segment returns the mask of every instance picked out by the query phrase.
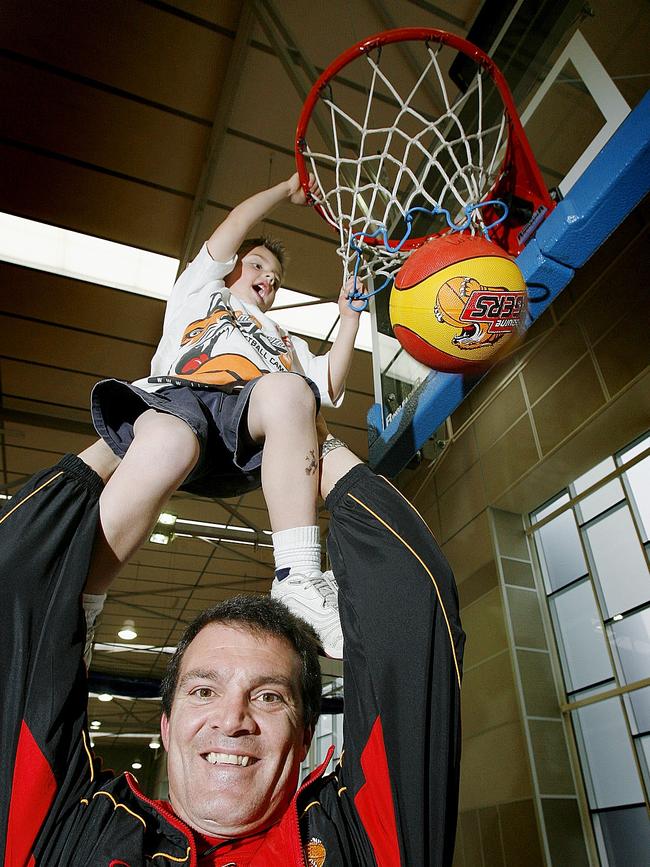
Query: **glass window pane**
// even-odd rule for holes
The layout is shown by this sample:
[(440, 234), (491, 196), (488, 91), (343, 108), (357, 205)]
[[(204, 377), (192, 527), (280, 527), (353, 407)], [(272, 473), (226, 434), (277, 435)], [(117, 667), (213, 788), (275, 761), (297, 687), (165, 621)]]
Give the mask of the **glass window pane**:
[(550, 598), (549, 602), (555, 624), (561, 659), (568, 691), (577, 690), (614, 676), (600, 620), (598, 616), (596, 602), (591, 582), (588, 580)]
[[(646, 609), (611, 625), (612, 642), (619, 658), (624, 683), (632, 683), (650, 676), (650, 609)], [(633, 731), (638, 732), (650, 731), (650, 687), (631, 692), (625, 699), (630, 711)]]
[(643, 794), (624, 719), (621, 703), (618, 698), (613, 698), (571, 712), (578, 736), (578, 742), (588, 790), (590, 803), (593, 808), (602, 808), (642, 802)]
[(542, 520), (555, 511), (563, 505), (569, 502), (570, 498), (568, 493), (564, 493), (546, 504), (542, 508), (531, 514), (531, 522), (534, 524)]
[(650, 850), (650, 821), (644, 807), (634, 807), (626, 809), (618, 810), (597, 814), (596, 820), (599, 826), (607, 855), (607, 862), (610, 867), (647, 867), (649, 859), (648, 854)]
[(650, 788), (650, 735), (646, 735), (646, 736), (636, 739), (636, 745), (646, 782), (646, 786)]
[(650, 731), (650, 686), (648, 686), (634, 691), (624, 696), (630, 722), (631, 729), (633, 734), (645, 733)]
[(647, 458), (625, 472), (625, 477), (630, 487), (637, 515), (641, 528), (643, 540), (647, 542), (650, 537), (650, 458)]
[(626, 617), (622, 621), (614, 622), (611, 627), (614, 642), (621, 664), (625, 683), (630, 683), (650, 676), (650, 607), (640, 612)]
[(538, 543), (543, 570), (548, 592), (559, 589), (577, 578), (586, 574), (587, 568), (573, 512), (569, 509), (534, 533)]
[[(581, 523), (585, 523), (605, 511), (624, 498), (624, 492), (620, 481), (616, 479), (603, 486), (576, 505), (576, 509)], [(573, 487), (576, 494), (582, 493), (601, 479), (616, 469), (613, 458), (609, 457), (574, 482)]]
[(572, 484), (576, 494), (580, 494), (613, 471), (616, 467), (613, 457), (609, 457), (604, 460), (576, 479)]
[(619, 463), (624, 464), (632, 460), (650, 447), (650, 435), (647, 436), (628, 448), (622, 450), (619, 455)]
[(587, 528), (585, 532), (592, 557), (595, 572), (598, 576), (608, 616), (613, 616), (650, 600), (650, 580), (646, 559), (640, 544), (627, 506), (623, 506)]

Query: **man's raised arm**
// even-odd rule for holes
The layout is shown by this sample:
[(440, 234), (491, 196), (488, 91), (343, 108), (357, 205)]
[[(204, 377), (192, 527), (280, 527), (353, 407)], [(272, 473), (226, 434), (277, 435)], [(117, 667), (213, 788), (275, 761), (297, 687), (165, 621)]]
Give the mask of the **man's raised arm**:
[(3, 697), (0, 733), (2, 758), (0, 765), (0, 862), (9, 865), (39, 863), (29, 859), (39, 846), (52, 836), (52, 824), (79, 802), (80, 792), (89, 786), (94, 776), (85, 731), (87, 684), (82, 657), (85, 633), (81, 597), (92, 553), (98, 519), (98, 499), (103, 485), (99, 476), (76, 456), (67, 455), (55, 466), (36, 475), (6, 505), (0, 516), (0, 604), (5, 615), (0, 650), (0, 693)]
[(464, 637), (459, 620), (457, 593), (451, 570), (425, 522), (397, 489), (364, 466), (345, 448), (335, 448), (323, 458), (322, 488), (331, 517), (328, 550), (339, 587), (339, 604), (344, 637), (345, 750), (338, 775), (341, 795), (365, 832), (378, 865), (431, 865), (451, 865), (456, 827), (460, 749), (460, 686)]

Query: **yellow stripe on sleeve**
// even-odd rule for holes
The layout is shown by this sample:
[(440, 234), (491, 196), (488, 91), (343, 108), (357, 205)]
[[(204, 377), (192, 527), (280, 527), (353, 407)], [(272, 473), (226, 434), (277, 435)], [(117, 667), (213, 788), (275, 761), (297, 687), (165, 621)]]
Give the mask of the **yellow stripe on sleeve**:
[(62, 475), (64, 471), (60, 471), (41, 485), (12, 508), (0, 519), (0, 524), (2, 523), (19, 508), (23, 505), (30, 499)]
[(436, 594), (443, 613), (449, 637), (459, 689), (461, 685), (461, 679), (459, 667), (449, 621), (441, 596), (436, 580), (428, 567), (421, 558), (409, 544), (378, 515), (351, 493), (346, 494), (370, 514), (396, 538), (401, 542), (420, 564), (429, 576), (435, 589)]

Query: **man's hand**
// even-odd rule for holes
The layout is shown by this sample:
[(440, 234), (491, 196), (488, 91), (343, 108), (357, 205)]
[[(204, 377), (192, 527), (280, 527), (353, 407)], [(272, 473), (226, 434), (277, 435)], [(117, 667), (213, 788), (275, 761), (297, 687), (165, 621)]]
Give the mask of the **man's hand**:
[(352, 299), (352, 303), (355, 307), (350, 307), (349, 300), (350, 296), (355, 289), (360, 292), (365, 296), (367, 293), (367, 288), (359, 278), (357, 278), (355, 287), (355, 277), (350, 275), (341, 289), (338, 300), (338, 304), (339, 314), (342, 319), (358, 319), (364, 300), (363, 298)]
[[(307, 204), (307, 198), (300, 182), (298, 173), (296, 171), (287, 181), (288, 197), (292, 203), (303, 206)], [(316, 191), (317, 185), (314, 175), (310, 173), (309, 178), (309, 190), (312, 194)]]

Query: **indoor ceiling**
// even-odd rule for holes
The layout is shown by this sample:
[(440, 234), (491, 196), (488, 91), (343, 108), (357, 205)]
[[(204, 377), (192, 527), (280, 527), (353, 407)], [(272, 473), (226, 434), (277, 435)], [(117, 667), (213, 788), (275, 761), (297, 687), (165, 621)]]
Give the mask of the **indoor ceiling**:
[[(236, 202), (294, 172), (293, 141), (299, 109), (315, 75), (346, 47), (367, 35), (394, 26), (430, 26), (467, 34), (481, 0), (337, 0), (307, 4), (292, 0), (4, 0), (0, 23), (2, 113), (0, 117), (0, 211), (187, 260)], [(95, 439), (88, 410), (90, 389), (101, 378), (136, 379), (146, 374), (161, 331), (164, 302), (7, 263), (0, 263), (2, 348), (0, 360), (1, 488), (10, 496), (31, 473), (57, 461), (64, 452), (80, 452)], [(95, 673), (159, 679), (169, 655), (162, 649), (174, 645), (187, 622), (208, 605), (238, 592), (267, 593), (272, 575), (272, 553), (264, 532), (270, 526), (260, 491), (231, 501), (213, 501), (185, 494), (174, 495), (168, 509), (182, 519), (199, 523), (176, 526), (184, 534), (166, 546), (148, 543), (135, 556), (114, 584), (96, 637), (100, 645), (120, 643), (115, 633), (127, 618), (135, 622), (139, 637), (133, 641), (155, 650), (97, 650), (92, 663)], [(342, 276), (335, 235), (311, 209), (286, 206), (275, 211), (262, 227), (285, 242), (291, 257), (286, 286), (322, 300), (336, 297)], [(324, 412), (332, 430), (363, 457), (367, 454), (366, 413), (374, 398), (370, 355), (357, 350), (342, 410)], [(91, 716), (103, 721), (103, 730), (118, 734), (156, 731), (158, 703), (125, 701), (100, 706), (91, 699)], [(227, 530), (202, 527), (200, 521), (227, 525)], [(311, 340), (313, 351), (324, 351), (320, 341)]]

